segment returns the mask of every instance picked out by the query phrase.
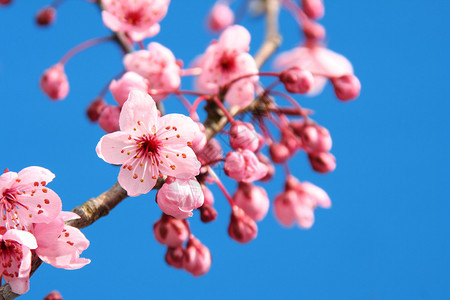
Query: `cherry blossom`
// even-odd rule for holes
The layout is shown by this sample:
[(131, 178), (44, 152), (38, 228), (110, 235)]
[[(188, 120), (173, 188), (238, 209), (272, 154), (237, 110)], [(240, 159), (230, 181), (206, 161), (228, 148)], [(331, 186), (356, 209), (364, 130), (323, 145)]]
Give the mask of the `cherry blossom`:
[(110, 84), (109, 88), (115, 99), (121, 107), (127, 99), (129, 94), (132, 89), (139, 89), (145, 92), (147, 92), (149, 88), (149, 84), (147, 80), (140, 75), (134, 72), (127, 72), (118, 80), (113, 80)]
[(309, 91), (309, 94), (314, 95), (320, 93), (324, 87), (328, 78), (340, 77), (349, 74), (353, 74), (353, 68), (350, 62), (345, 57), (326, 48), (320, 45), (314, 44), (312, 45), (298, 47), (282, 53), (278, 55), (274, 62), (274, 66), (279, 69), (287, 69), (294, 67), (310, 71), (314, 76), (314, 83), (312, 87)]
[(184, 221), (175, 218), (166, 214), (163, 214), (160, 220), (159, 220), (154, 224), (153, 229), (156, 240), (162, 244), (166, 245), (170, 247), (176, 247), (180, 245), (185, 241), (186, 241), (189, 235), (189, 231)]
[[(244, 75), (257, 74), (258, 70), (254, 58), (248, 53), (250, 41), (250, 34), (245, 28), (239, 25), (234, 25), (227, 28), (221, 35), (218, 42), (210, 44), (205, 53), (198, 61), (198, 66), (202, 68), (202, 73), (197, 77), (196, 85), (201, 92), (208, 93), (218, 93), (220, 88), (222, 88), (228, 83)], [(245, 107), (251, 103), (254, 98), (255, 89), (255, 85), (258, 80), (258, 76), (251, 76), (237, 81), (228, 88), (225, 99), (228, 103), (242, 107)]]
[(0, 212), (2, 217), (0, 219), (0, 226), (4, 226), (8, 228), (15, 228), (25, 230), (29, 230), (32, 223), (49, 223), (58, 215), (62, 207), (61, 201), (58, 195), (52, 190), (47, 187), (47, 184), (52, 181), (55, 175), (45, 168), (33, 166), (24, 169), (18, 173), (12, 172), (6, 172), (0, 176)]
[(99, 157), (111, 164), (122, 165), (118, 178), (120, 185), (132, 196), (148, 193), (156, 183), (158, 176), (168, 176), (188, 178), (199, 174), (200, 164), (190, 146), (199, 128), (191, 118), (178, 114), (169, 114), (158, 118), (156, 104), (149, 95), (138, 90), (132, 90), (127, 101), (123, 105), (119, 121), (120, 131), (105, 135), (98, 143), (96, 150)]
[[(156, 42), (153, 42), (148, 45), (147, 50), (139, 50), (125, 55), (123, 62), (127, 71), (131, 71), (136, 73), (148, 80), (149, 89), (158, 89), (162, 90), (173, 91), (179, 88), (181, 82), (180, 77), (181, 68), (177, 63), (175, 57), (169, 49)], [(158, 101), (167, 96), (165, 95), (159, 94), (153, 96), (154, 100)], [(139, 86), (143, 85), (139, 82)]]
[(133, 41), (140, 41), (147, 37), (152, 37), (159, 33), (160, 29), (158, 22), (162, 20), (166, 15), (170, 0), (103, 0), (102, 3), (104, 10), (102, 14), (104, 24), (113, 31), (126, 33)]
[(183, 259), (183, 268), (190, 273), (195, 276), (200, 276), (205, 274), (209, 271), (211, 264), (211, 255), (209, 249), (201, 243), (198, 239), (191, 235), (188, 241), (187, 246), (184, 252)]
[(35, 249), (37, 246), (35, 237), (30, 232), (14, 229), (7, 230), (4, 226), (0, 226), (0, 272), (4, 280), (10, 284), (12, 291), (18, 294), (25, 294), (29, 289), (29, 274), (31, 270), (31, 253), (30, 249)]
[(43, 223), (34, 225), (33, 233), (37, 241), (38, 246), (35, 253), (45, 262), (57, 268), (72, 269), (78, 269), (91, 262), (90, 260), (85, 258), (80, 258), (81, 253), (88, 248), (89, 242), (80, 230), (74, 227), (65, 224), (65, 221), (81, 218), (77, 214), (70, 212), (61, 212), (53, 221), (47, 224)]
[(269, 209), (269, 199), (265, 189), (259, 186), (254, 185), (250, 183), (239, 183), (238, 188), (233, 196), (233, 200), (237, 206), (243, 209), (245, 213), (255, 221), (261, 221), (266, 215)]
[(204, 196), (200, 185), (195, 178), (186, 178), (188, 179), (180, 178), (168, 177), (163, 185), (159, 190), (156, 198), (158, 205), (163, 212), (178, 219), (183, 219), (193, 216), (192, 210), (198, 208), (204, 204)]
[(105, 105), (102, 110), (99, 116), (98, 123), (100, 127), (104, 130), (109, 133), (114, 132), (119, 130), (119, 119), (121, 110), (120, 107), (109, 105)]
[(241, 243), (247, 243), (256, 238), (258, 230), (258, 228), (254, 220), (245, 213), (244, 210), (237, 206), (233, 206), (230, 221), (228, 228), (228, 232), (230, 237), (237, 241)]
[(41, 78), (40, 84), (43, 91), (53, 100), (59, 100), (63, 99), (68, 96), (69, 90), (69, 83), (66, 75), (64, 71), (64, 65), (60, 63), (54, 65), (48, 69), (44, 71), (43, 75)]
[(211, 30), (216, 31), (220, 31), (234, 23), (234, 13), (226, 3), (218, 2), (213, 6), (213, 7), (210, 12), (208, 18), (208, 25)]
[(252, 182), (260, 179), (264, 177), (267, 173), (267, 166), (259, 161), (255, 154), (249, 150), (245, 149), (246, 150), (233, 151), (229, 152), (226, 157), (224, 167), (225, 173), (230, 177), (234, 179), (239, 182)]

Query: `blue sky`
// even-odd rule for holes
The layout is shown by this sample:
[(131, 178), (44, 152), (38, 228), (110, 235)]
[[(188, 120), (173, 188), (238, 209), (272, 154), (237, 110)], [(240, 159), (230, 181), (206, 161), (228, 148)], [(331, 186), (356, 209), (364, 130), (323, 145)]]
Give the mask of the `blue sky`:
[[(291, 299), (450, 299), (450, 233), (448, 184), (450, 151), (448, 114), (450, 89), (449, 80), (450, 2), (442, 0), (426, 1), (326, 1), (326, 14), (322, 23), (327, 28), (329, 48), (344, 55), (351, 61), (362, 84), (362, 93), (358, 100), (348, 103), (337, 102), (329, 85), (317, 98), (297, 97), (301, 104), (315, 110), (314, 119), (329, 129), (333, 138), (333, 152), (339, 165), (334, 173), (321, 175), (312, 172), (304, 155), (300, 152), (291, 163), (298, 177), (322, 187), (329, 193), (334, 206), (329, 210), (317, 209), (315, 226), (309, 230), (282, 228), (275, 219), (272, 208), (264, 221), (259, 224), (259, 237), (248, 245), (240, 245), (229, 238), (226, 232), (230, 210), (224, 198), (214, 189), (219, 218), (212, 224), (202, 224), (197, 213), (191, 220), (193, 231), (212, 252), (213, 264), (209, 274), (199, 278), (167, 266), (164, 261), (165, 248), (155, 241), (151, 227), (161, 214), (154, 200), (154, 193), (125, 200), (109, 215), (83, 231), (92, 244), (83, 255), (93, 260), (91, 264), (77, 271), (60, 270), (47, 265), (40, 268), (31, 280), (31, 289), (22, 299), (40, 299), (53, 289), (59, 290), (66, 299), (143, 299), (148, 298), (243, 299), (282, 298)], [(72, 87), (68, 98), (58, 103), (51, 102), (40, 91), (38, 81), (42, 71), (58, 61), (67, 50), (83, 41), (108, 34), (95, 7), (86, 1), (69, 0), (59, 8), (56, 25), (42, 30), (34, 25), (34, 13), (49, 2), (42, 0), (15, 0), (12, 6), (0, 9), (0, 94), (3, 102), (0, 159), (0, 167), (16, 171), (31, 165), (45, 166), (57, 175), (50, 186), (62, 197), (64, 210), (69, 210), (112, 186), (116, 181), (118, 170), (99, 159), (93, 149), (104, 132), (85, 118), (84, 110), (110, 78), (122, 70), (120, 52), (114, 44), (99, 45), (77, 56), (65, 67)], [(153, 39), (168, 47), (187, 64), (197, 55), (202, 53), (213, 36), (204, 28), (204, 18), (211, 1), (173, 1), (163, 22), (161, 33)], [(284, 37), (282, 49), (290, 49), (299, 43), (298, 32), (288, 13), (283, 12), (281, 26)], [(263, 20), (246, 18), (243, 23), (252, 33), (251, 54), (255, 52), (262, 39)], [(276, 179), (266, 187), (272, 200), (282, 188), (283, 178), (281, 168)], [(179, 103), (169, 99), (166, 110), (176, 112)], [(233, 190), (231, 180), (223, 179)], [(271, 70), (268, 62), (262, 70)], [(190, 87), (188, 80), (183, 86)]]

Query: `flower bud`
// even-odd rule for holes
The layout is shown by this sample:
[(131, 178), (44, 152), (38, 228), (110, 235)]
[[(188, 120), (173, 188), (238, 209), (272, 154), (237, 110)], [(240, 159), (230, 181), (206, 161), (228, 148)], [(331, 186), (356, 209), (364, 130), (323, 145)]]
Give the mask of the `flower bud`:
[(231, 124), (230, 131), (230, 144), (232, 148), (236, 150), (241, 149), (247, 149), (254, 152), (259, 148), (260, 141), (258, 136), (260, 136), (256, 132), (252, 124), (250, 123), (244, 123), (240, 121), (236, 121)]
[(328, 130), (324, 127), (320, 126), (316, 124), (311, 124), (303, 127), (300, 133), (299, 131), (302, 144), (306, 151), (310, 153), (313, 152), (326, 152), (330, 151), (332, 146), (332, 142), (330, 134)]
[(232, 178), (239, 182), (252, 182), (260, 179), (264, 177), (267, 173), (267, 167), (259, 161), (255, 154), (249, 150), (242, 150), (238, 151), (232, 151), (227, 154), (224, 165), (224, 170), (227, 175)]
[(209, 140), (205, 146), (201, 149), (200, 149), (196, 152), (197, 158), (201, 163), (203, 165), (209, 164), (212, 162), (216, 162), (216, 163), (211, 164), (213, 165), (217, 163), (218, 159), (219, 161), (223, 156), (222, 146), (220, 144), (217, 140), (213, 138), (213, 139)]
[(63, 298), (61, 294), (57, 291), (53, 291), (49, 293), (43, 300), (63, 300)]
[(232, 10), (231, 10), (229, 6), (223, 3), (216, 3), (211, 10), (208, 17), (208, 24), (209, 28), (213, 31), (220, 31), (232, 24), (234, 23), (234, 14)]
[(346, 75), (339, 77), (331, 79), (337, 98), (343, 101), (347, 101), (352, 100), (358, 97), (360, 93), (361, 88), (361, 84), (358, 78), (352, 74), (348, 74), (350, 75)]
[(308, 155), (310, 162), (311, 165), (314, 170), (320, 173), (327, 173), (335, 170), (336, 166), (336, 160), (334, 156), (330, 153), (326, 152), (321, 152), (317, 153), (309, 153)]
[(120, 114), (121, 110), (120, 107), (109, 105), (105, 105), (101, 113), (100, 114), (98, 121), (99, 126), (104, 130), (109, 133), (111, 133), (120, 130), (119, 123)]
[(211, 264), (211, 255), (209, 249), (205, 246), (197, 239), (191, 235), (187, 244), (187, 246), (184, 252), (183, 263), (183, 268), (187, 271), (195, 276), (200, 276), (205, 274), (209, 271)]
[(156, 197), (158, 205), (163, 212), (178, 219), (183, 219), (193, 216), (192, 210), (198, 208), (203, 205), (204, 201), (203, 193), (200, 185), (195, 178), (184, 179), (171, 177), (169, 176), (158, 192)]
[(241, 243), (246, 243), (256, 238), (258, 229), (256, 224), (254, 220), (247, 215), (241, 208), (235, 205), (232, 209), (232, 212), (228, 229), (229, 236), (233, 239)]
[(48, 7), (45, 7), (38, 12), (36, 16), (36, 20), (37, 24), (41, 26), (45, 26), (49, 25), (54, 22), (54, 21), (56, 17), (56, 12), (55, 8), (51, 6), (46, 6)]
[(106, 104), (103, 99), (104, 98), (97, 98), (90, 104), (86, 111), (86, 114), (90, 121), (94, 122), (98, 121), (98, 120), (103, 109), (106, 105)]
[(55, 65), (44, 71), (43, 75), (41, 78), (40, 84), (42, 89), (51, 99), (56, 100), (60, 100), (64, 98), (68, 95), (69, 89), (69, 83), (67, 77), (65, 73), (63, 64), (59, 63)]
[(129, 94), (132, 89), (137, 89), (142, 91), (147, 92), (148, 88), (149, 88), (148, 81), (144, 78), (138, 74), (134, 72), (127, 72), (118, 80), (114, 80), (110, 83), (109, 88), (114, 98), (121, 107), (128, 98)]
[(199, 127), (199, 131), (196, 131), (195, 135), (192, 141), (192, 145), (191, 147), (195, 153), (201, 152), (207, 143), (207, 139), (205, 133), (205, 128), (203, 124), (199, 122), (195, 122), (198, 126)]
[(281, 133), (281, 144), (282, 144), (287, 147), (291, 155), (292, 155), (300, 148), (301, 144), (300, 140), (295, 136), (295, 134), (288, 129), (284, 129)]
[(170, 247), (175, 247), (180, 245), (187, 239), (189, 235), (189, 231), (185, 223), (181, 220), (179, 220), (165, 214), (163, 214), (162, 218), (155, 223), (153, 227), (154, 233), (156, 240), (162, 244), (166, 245)]
[(323, 17), (325, 12), (325, 9), (323, 4), (323, 0), (302, 0), (302, 7), (304, 12), (309, 18), (314, 19), (319, 19)]
[(165, 259), (166, 263), (171, 266), (180, 270), (183, 266), (184, 250), (182, 246), (180, 245), (181, 246), (173, 247), (168, 247), (166, 252)]
[(303, 27), (303, 31), (304, 33), (306, 38), (310, 40), (317, 41), (315, 40), (321, 41), (325, 39), (326, 33), (325, 27), (318, 23), (314, 21), (309, 20), (309, 21), (304, 23)]
[(207, 223), (214, 221), (217, 217), (217, 212), (213, 206), (209, 204), (204, 203), (202, 207), (200, 209), (200, 217), (202, 222)]
[(268, 157), (259, 152), (257, 155), (258, 160), (267, 167), (267, 173), (264, 177), (259, 180), (263, 181), (267, 181), (271, 179), (275, 173), (275, 168), (273, 164), (271, 162)]
[(7, 5), (11, 3), (13, 1), (11, 0), (0, 0), (0, 5)]
[(295, 209), (296, 204), (298, 201), (298, 196), (295, 190), (290, 189), (283, 192), (276, 197), (274, 201), (274, 209), (275, 215), (278, 221), (283, 225), (287, 227), (292, 227), (296, 220)]
[(261, 221), (266, 215), (268, 211), (270, 202), (267, 194), (264, 188), (248, 183), (239, 183), (238, 188), (236, 192), (233, 196), (233, 200), (237, 206), (243, 209), (246, 214), (251, 218), (256, 221)]
[(301, 69), (297, 67), (293, 67), (288, 69), (281, 72), (279, 77), (281, 82), (284, 84), (286, 90), (291, 93), (305, 94), (310, 90), (314, 83), (314, 77), (310, 71)]
[(273, 162), (278, 163), (283, 163), (288, 159), (291, 157), (291, 153), (288, 148), (284, 144), (278, 143), (272, 143), (269, 147), (269, 153), (271, 158)]

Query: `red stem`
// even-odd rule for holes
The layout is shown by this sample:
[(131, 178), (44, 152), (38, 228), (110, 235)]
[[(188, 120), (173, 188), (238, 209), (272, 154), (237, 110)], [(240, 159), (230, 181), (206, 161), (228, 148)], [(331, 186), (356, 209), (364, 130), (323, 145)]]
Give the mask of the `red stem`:
[(76, 46), (70, 50), (64, 55), (60, 61), (61, 64), (66, 64), (68, 60), (69, 60), (76, 54), (89, 48), (105, 42), (114, 40), (116, 38), (113, 36), (109, 36), (105, 37), (95, 38), (84, 42)]

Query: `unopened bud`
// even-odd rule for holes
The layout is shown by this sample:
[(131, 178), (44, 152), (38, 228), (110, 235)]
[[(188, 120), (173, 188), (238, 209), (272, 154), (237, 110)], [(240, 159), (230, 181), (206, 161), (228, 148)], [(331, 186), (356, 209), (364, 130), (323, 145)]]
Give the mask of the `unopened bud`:
[(187, 239), (189, 235), (189, 231), (185, 223), (181, 220), (172, 217), (165, 214), (163, 214), (162, 218), (155, 223), (153, 227), (154, 233), (156, 240), (162, 244), (166, 245), (170, 247), (175, 247), (180, 245)]
[(308, 155), (312, 168), (316, 171), (320, 173), (327, 173), (335, 170), (336, 166), (336, 160), (334, 156), (330, 153), (326, 152), (320, 152), (318, 153), (311, 153)]
[(54, 21), (56, 17), (56, 11), (54, 7), (48, 6), (49, 7), (45, 7), (38, 12), (36, 16), (36, 20), (37, 24), (41, 26), (45, 26), (49, 25), (54, 22)]
[(302, 0), (302, 7), (304, 12), (309, 18), (314, 19), (319, 19), (323, 17), (325, 12), (325, 9), (322, 0)]
[(104, 130), (109, 133), (111, 133), (119, 130), (120, 129), (119, 124), (120, 110), (121, 111), (120, 107), (118, 107), (110, 105), (105, 105), (99, 117), (98, 122), (99, 126)]
[(275, 168), (271, 161), (270, 161), (268, 157), (259, 152), (257, 155), (257, 157), (262, 164), (266, 165), (267, 169), (267, 173), (264, 177), (259, 180), (263, 181), (267, 181), (271, 179), (275, 173)]
[(257, 226), (254, 220), (247, 215), (241, 208), (235, 205), (232, 209), (232, 212), (228, 229), (229, 236), (233, 239), (241, 243), (245, 243), (249, 242), (255, 238), (256, 238), (258, 230)]
[(213, 31), (220, 31), (227, 27), (228, 26), (234, 23), (234, 14), (232, 10), (231, 10), (229, 6), (223, 3), (216, 3), (211, 10), (209, 15), (208, 18), (208, 24), (209, 28)]
[(166, 250), (165, 260), (167, 264), (175, 268), (180, 269), (183, 267), (183, 263), (184, 251), (183, 247), (180, 245), (181, 246), (173, 247), (168, 247), (167, 252)]
[(343, 101), (347, 101), (352, 100), (358, 97), (360, 93), (361, 88), (361, 84), (358, 78), (352, 74), (348, 74), (350, 75), (346, 75), (339, 77), (331, 79), (337, 98)]
[(217, 212), (213, 206), (208, 204), (204, 204), (200, 209), (200, 217), (202, 222), (207, 223), (214, 221), (217, 217)]
[(248, 183), (239, 183), (238, 188), (236, 192), (233, 196), (233, 200), (235, 204), (242, 208), (247, 215), (256, 221), (261, 221), (266, 215), (268, 211), (270, 202), (267, 194), (264, 188)]
[(331, 137), (329, 131), (325, 128), (316, 124), (312, 124), (310, 125), (304, 126), (300, 132), (300, 136), (303, 146), (307, 152), (326, 152), (330, 151), (332, 146), (332, 142)]
[(191, 235), (186, 248), (184, 252), (183, 263), (183, 268), (187, 271), (195, 276), (200, 276), (205, 274), (209, 271), (211, 264), (211, 255), (209, 249), (205, 246), (197, 239)]
[(288, 148), (284, 144), (278, 143), (272, 143), (269, 147), (269, 152), (273, 162), (278, 163), (283, 163), (288, 159), (290, 158), (291, 154), (291, 153)]
[(314, 77), (310, 71), (301, 69), (297, 67), (293, 67), (288, 69), (281, 72), (279, 77), (281, 82), (284, 84), (286, 90), (291, 93), (305, 94), (310, 90), (314, 83)]
[(41, 78), (40, 84), (43, 91), (53, 100), (60, 100), (64, 98), (68, 95), (69, 89), (69, 83), (67, 77), (65, 73), (63, 64), (59, 63), (55, 65), (44, 71), (43, 75)]
[(240, 121), (236, 121), (231, 124), (230, 131), (230, 144), (232, 148), (236, 150), (241, 149), (247, 149), (253, 152), (259, 148), (260, 141), (258, 135), (255, 130), (251, 123), (245, 123)]
[(104, 98), (97, 98), (90, 104), (86, 111), (86, 114), (90, 121), (94, 122), (98, 121), (99, 118), (102, 111), (106, 104), (103, 99)]

